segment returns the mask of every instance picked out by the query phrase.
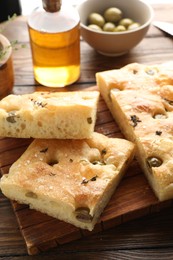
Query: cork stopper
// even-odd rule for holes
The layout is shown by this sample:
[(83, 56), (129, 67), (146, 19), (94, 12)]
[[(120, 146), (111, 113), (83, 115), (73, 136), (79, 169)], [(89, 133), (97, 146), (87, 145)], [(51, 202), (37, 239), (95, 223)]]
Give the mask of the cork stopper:
[(42, 0), (43, 5), (43, 9), (44, 7), (45, 11), (50, 12), (56, 12), (60, 10), (61, 6), (61, 0)]

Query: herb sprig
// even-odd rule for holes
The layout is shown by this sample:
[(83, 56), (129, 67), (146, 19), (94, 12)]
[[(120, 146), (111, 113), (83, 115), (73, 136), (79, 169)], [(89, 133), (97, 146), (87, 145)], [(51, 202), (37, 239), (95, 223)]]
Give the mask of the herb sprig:
[[(14, 41), (10, 41), (10, 45), (9, 45), (4, 48), (1, 42), (0, 43), (0, 61), (2, 61), (7, 53), (9, 48), (11, 48), (11, 46), (14, 50), (18, 50), (19, 48), (17, 47), (18, 41), (16, 40), (12, 40)], [(4, 24), (8, 24), (6, 23), (13, 21), (17, 16), (16, 14), (12, 14), (14, 15), (10, 17), (9, 15), (8, 17), (8, 21)], [(0, 34), (2, 34), (5, 28), (5, 26), (1, 26), (0, 29)], [(20, 48), (25, 48), (26, 46), (26, 45), (22, 43), (20, 46)]]

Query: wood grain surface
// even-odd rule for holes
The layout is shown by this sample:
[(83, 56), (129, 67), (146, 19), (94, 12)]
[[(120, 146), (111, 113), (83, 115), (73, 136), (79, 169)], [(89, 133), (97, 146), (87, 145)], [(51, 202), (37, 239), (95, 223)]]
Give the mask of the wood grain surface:
[[(100, 221), (92, 235), (75, 229), (71, 226), (65, 226), (63, 234), (58, 230), (63, 224), (58, 221), (46, 216), (37, 212), (30, 210), (25, 206), (12, 203), (14, 210), (12, 208), (8, 200), (0, 192), (0, 260), (12, 259), (16, 260), (35, 259), (147, 259), (173, 259), (173, 209), (171, 200), (160, 204), (153, 194), (136, 161), (134, 160), (102, 216)], [(173, 59), (173, 39), (156, 28), (151, 26), (149, 31), (144, 40), (129, 53), (121, 57), (116, 58), (104, 57), (96, 52), (84, 42), (81, 40), (81, 77), (75, 84), (63, 90), (75, 90), (89, 88), (95, 85), (95, 72), (116, 68), (119, 68), (131, 62), (138, 62), (146, 64), (151, 64), (169, 61)], [(26, 18), (20, 17), (6, 27), (4, 32), (10, 40), (19, 39), (18, 50), (13, 52), (13, 59), (15, 78), (14, 93), (19, 94), (30, 93), (36, 90), (46, 90), (34, 80), (33, 73), (31, 55), (26, 23)], [(2, 173), (7, 172), (10, 165), (26, 148), (31, 140), (0, 139), (0, 155), (1, 169)], [(100, 99), (98, 110), (98, 116), (96, 130), (109, 136), (123, 137), (102, 99)], [(173, 4), (159, 4), (153, 6), (155, 13), (154, 19), (173, 22), (172, 12), (173, 8)], [(32, 254), (44, 252), (36, 256), (28, 256), (27, 250)], [(22, 43), (26, 44), (26, 48), (19, 48)], [(22, 236), (18, 224), (19, 218), (22, 231)], [(44, 229), (42, 229), (42, 222), (44, 222)], [(46, 240), (43, 240), (46, 231)], [(50, 237), (53, 231), (55, 236)], [(25, 239), (28, 243), (26, 248)], [(134, 185), (136, 187), (134, 195)], [(52, 225), (50, 229), (48, 223)], [(34, 220), (34, 226), (31, 220)], [(52, 247), (56, 248), (49, 250)], [(150, 201), (148, 205), (148, 198)], [(40, 232), (38, 236), (37, 231)]]
[[(92, 232), (80, 229), (74, 226), (53, 218), (34, 210), (29, 209), (27, 205), (21, 205), (13, 201), (12, 204), (19, 226), (27, 247), (28, 253), (32, 255), (36, 254), (65, 243), (108, 229), (133, 219), (153, 213), (154, 211), (158, 211), (166, 207), (171, 206), (172, 202), (168, 201), (160, 203), (153, 193), (136, 160), (134, 160), (131, 164), (124, 177), (104, 211), (99, 221)], [(17, 160), (26, 149), (27, 145), (33, 140), (25, 139), (6, 138), (0, 140), (0, 166), (2, 174), (7, 173), (11, 164)], [(116, 124), (102, 98), (100, 98), (98, 106), (96, 128), (95, 126), (95, 131), (99, 132), (108, 136), (123, 138)], [(94, 90), (98, 88), (87, 88), (87, 90)]]

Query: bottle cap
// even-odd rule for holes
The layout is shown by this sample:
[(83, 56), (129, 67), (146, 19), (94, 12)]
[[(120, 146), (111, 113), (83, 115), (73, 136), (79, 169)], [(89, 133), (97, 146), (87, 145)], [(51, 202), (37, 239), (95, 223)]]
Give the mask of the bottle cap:
[(50, 12), (56, 12), (60, 10), (61, 6), (61, 0), (42, 0), (43, 5), (43, 9), (44, 7), (45, 11)]

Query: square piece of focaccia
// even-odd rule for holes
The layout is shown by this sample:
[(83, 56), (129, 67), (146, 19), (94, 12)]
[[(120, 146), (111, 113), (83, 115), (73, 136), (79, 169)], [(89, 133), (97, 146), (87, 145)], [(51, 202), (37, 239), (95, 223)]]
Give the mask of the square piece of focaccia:
[(150, 184), (159, 200), (165, 200), (173, 198), (173, 63), (170, 62), (158, 65), (148, 65), (148, 66), (136, 63), (130, 64), (120, 69), (97, 73), (97, 84), (102, 95), (125, 137), (133, 142), (137, 145), (137, 151), (136, 156), (140, 164), (148, 179)]
[(92, 138), (80, 140), (51, 140), (35, 139), (24, 153), (11, 167), (8, 174), (2, 176), (0, 183), (0, 187), (3, 193), (10, 199), (18, 201), (20, 203), (28, 204), (32, 208), (64, 221), (72, 224), (80, 228), (85, 229), (92, 230), (100, 215), (115, 190), (127, 167), (133, 158), (134, 154), (134, 144), (124, 139), (110, 138), (98, 133), (93, 133)]
[(99, 91), (76, 91), (72, 92), (35, 92), (31, 94), (19, 95), (9, 95), (0, 101), (0, 136), (2, 137), (31, 138), (40, 138), (47, 139), (51, 138), (68, 139), (76, 139), (89, 138), (94, 130), (96, 118), (97, 106), (99, 95)]

